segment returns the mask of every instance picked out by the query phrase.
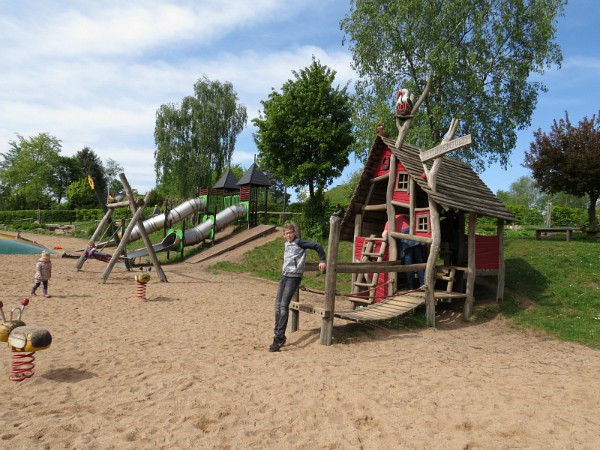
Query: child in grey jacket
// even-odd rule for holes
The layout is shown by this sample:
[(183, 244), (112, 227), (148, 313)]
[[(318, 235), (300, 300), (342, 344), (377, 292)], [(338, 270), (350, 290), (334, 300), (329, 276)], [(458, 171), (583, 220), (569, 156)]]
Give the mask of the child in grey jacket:
[(289, 315), (289, 307), (291, 300), (300, 284), (304, 271), (306, 255), (306, 250), (311, 249), (317, 251), (319, 259), (319, 270), (322, 272), (326, 270), (326, 255), (322, 245), (316, 242), (302, 240), (298, 235), (298, 229), (296, 224), (290, 222), (286, 222), (283, 227), (285, 241), (284, 258), (282, 269), (282, 273), (275, 301), (275, 323), (273, 343), (269, 347), (269, 352), (277, 352), (284, 344), (286, 340), (285, 333)]

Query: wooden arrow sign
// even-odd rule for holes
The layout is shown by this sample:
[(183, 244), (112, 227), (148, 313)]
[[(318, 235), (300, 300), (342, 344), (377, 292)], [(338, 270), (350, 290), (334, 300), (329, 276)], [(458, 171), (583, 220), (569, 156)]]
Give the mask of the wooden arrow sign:
[(420, 153), (420, 158), (422, 162), (441, 156), (449, 152), (472, 144), (471, 134), (470, 134), (445, 143), (430, 149), (424, 151)]

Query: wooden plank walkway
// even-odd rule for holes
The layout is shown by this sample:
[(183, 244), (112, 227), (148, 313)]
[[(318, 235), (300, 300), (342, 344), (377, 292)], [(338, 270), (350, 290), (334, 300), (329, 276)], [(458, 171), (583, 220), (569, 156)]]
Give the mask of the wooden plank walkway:
[(413, 295), (399, 295), (385, 299), (381, 302), (358, 308), (358, 309), (346, 311), (336, 311), (334, 316), (343, 319), (358, 322), (362, 322), (388, 320), (400, 315), (405, 314), (424, 304), (424, 297)]
[[(364, 322), (386, 320), (408, 313), (420, 306), (425, 304), (424, 293), (417, 291), (401, 294), (386, 299), (381, 302), (368, 305), (354, 310), (344, 311), (336, 311), (334, 316), (343, 319), (358, 322)], [(467, 294), (437, 290), (433, 293), (437, 301), (454, 299), (465, 298)]]

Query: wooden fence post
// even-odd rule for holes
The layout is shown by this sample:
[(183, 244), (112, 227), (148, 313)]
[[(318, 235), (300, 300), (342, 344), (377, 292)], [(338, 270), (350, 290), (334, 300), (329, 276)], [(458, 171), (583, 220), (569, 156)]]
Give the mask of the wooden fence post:
[(325, 315), (322, 320), (320, 339), (320, 344), (327, 345), (331, 345), (332, 341), (333, 323), (335, 307), (336, 283), (336, 277), (337, 273), (336, 269), (338, 253), (340, 229), (340, 218), (335, 217), (330, 223), (330, 230), (327, 254), (327, 259), (325, 297)]

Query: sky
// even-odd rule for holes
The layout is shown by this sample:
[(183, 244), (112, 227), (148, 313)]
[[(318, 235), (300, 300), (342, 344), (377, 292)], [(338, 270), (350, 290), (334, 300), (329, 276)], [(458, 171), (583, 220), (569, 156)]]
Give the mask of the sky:
[[(185, 96), (193, 94), (193, 85), (200, 77), (232, 83), (240, 103), (246, 106), (249, 120), (246, 129), (238, 136), (232, 162), (248, 169), (257, 154), (251, 119), (257, 117), (272, 88), (280, 92), (283, 83), (295, 77), (292, 73), (310, 65), (312, 56), (337, 72), (336, 85), (342, 86), (357, 79), (351, 67), (352, 57), (338, 23), (349, 10), (350, 3), (343, 0), (170, 0), (105, 0), (98, 2), (83, 0), (40, 1), (36, 0), (0, 0), (0, 153), (5, 153), (18, 135), (28, 138), (46, 132), (62, 142), (62, 156), (70, 156), (88, 146), (104, 161), (111, 158), (121, 165), (131, 187), (142, 193), (155, 188), (154, 155), (154, 129), (156, 112), (162, 104), (178, 104)], [(567, 110), (573, 124), (600, 111), (600, 3), (596, 0), (571, 0), (558, 23), (557, 41), (563, 50), (563, 65), (533, 79), (545, 83), (549, 91), (541, 94), (529, 128), (518, 132), (518, 140), (507, 170), (495, 164), (480, 175), (493, 192), (508, 190), (517, 179), (531, 174), (522, 164), (535, 130), (549, 131), (553, 121), (564, 117)], [(331, 186), (347, 181), (349, 174), (363, 167), (351, 157), (351, 164)]]

